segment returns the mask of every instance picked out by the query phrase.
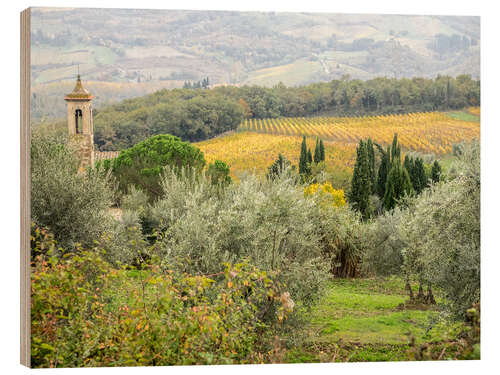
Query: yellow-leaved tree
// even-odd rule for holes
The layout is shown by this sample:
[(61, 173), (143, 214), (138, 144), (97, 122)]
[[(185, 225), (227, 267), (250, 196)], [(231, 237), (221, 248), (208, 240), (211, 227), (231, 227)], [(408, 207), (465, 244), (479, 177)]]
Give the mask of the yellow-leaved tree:
[(327, 182), (322, 184), (317, 183), (307, 186), (304, 190), (304, 196), (313, 196), (318, 194), (320, 201), (322, 205), (332, 205), (336, 207), (340, 207), (345, 206), (346, 202), (343, 189), (334, 189), (331, 183)]

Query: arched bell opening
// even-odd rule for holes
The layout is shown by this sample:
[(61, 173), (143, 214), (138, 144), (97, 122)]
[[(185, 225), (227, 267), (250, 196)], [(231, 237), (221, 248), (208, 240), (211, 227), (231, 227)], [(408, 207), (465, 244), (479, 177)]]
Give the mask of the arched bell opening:
[(76, 134), (82, 134), (83, 132), (83, 120), (82, 113), (81, 109), (76, 109), (75, 114), (75, 126)]

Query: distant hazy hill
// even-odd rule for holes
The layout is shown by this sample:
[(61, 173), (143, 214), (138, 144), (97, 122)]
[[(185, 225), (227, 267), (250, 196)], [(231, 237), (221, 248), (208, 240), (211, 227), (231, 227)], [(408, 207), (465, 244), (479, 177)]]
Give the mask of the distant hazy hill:
[(211, 84), (256, 84), (270, 86), (281, 81), (287, 85), (298, 85), (335, 79), (347, 74), (354, 78), (368, 79), (376, 76), (403, 77), (469, 74), (479, 79), (479, 60), (480, 28), (479, 17), (368, 15), (356, 15), (313, 13), (284, 13), (91, 9), (34, 8), (32, 20), (32, 77), (33, 91), (41, 105), (34, 117), (55, 117), (65, 108), (58, 104), (60, 91), (54, 83), (75, 79), (77, 63), (85, 81), (125, 83), (141, 83), (137, 90), (127, 85), (107, 85), (98, 98), (97, 104), (154, 91), (161, 87), (180, 87), (187, 81), (197, 81), (208, 76)]

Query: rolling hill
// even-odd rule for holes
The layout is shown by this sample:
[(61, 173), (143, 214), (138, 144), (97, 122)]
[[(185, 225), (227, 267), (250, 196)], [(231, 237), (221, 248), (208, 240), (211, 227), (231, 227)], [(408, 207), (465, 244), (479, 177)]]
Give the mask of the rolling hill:
[[(281, 82), (291, 86), (337, 79), (347, 74), (354, 78), (368, 79), (378, 76), (403, 77), (470, 74), (475, 78), (479, 78), (480, 32), (479, 17), (329, 14), (325, 13), (299, 13), (159, 10), (44, 8), (34, 8), (32, 19), (32, 91), (42, 102), (33, 114), (36, 119), (44, 116), (54, 118), (64, 116), (64, 106), (50, 98), (58, 94), (66, 81), (73, 82), (78, 67), (86, 81), (97, 82), (94, 89), (98, 97), (97, 105), (166, 88), (179, 87), (186, 81), (196, 81), (208, 76), (212, 85), (260, 85), (271, 86)], [(121, 85), (104, 85), (107, 83), (121, 83)]]

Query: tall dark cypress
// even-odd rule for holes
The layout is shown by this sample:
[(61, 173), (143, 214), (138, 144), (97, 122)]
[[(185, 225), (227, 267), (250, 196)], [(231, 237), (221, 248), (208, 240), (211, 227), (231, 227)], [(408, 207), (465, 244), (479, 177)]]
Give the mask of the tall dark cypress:
[(441, 179), (441, 167), (439, 163), (435, 160), (432, 167), (431, 174), (431, 180), (435, 183), (440, 181)]
[(354, 167), (353, 172), (351, 183), (351, 188), (348, 194), (348, 198), (349, 200), (355, 208), (357, 200), (359, 199), (360, 193), (360, 181), (361, 177), (360, 173), (361, 167), (360, 165), (362, 148), (363, 147), (363, 142), (361, 139), (356, 150), (356, 159)]
[(390, 210), (394, 208), (399, 200), (405, 195), (412, 193), (413, 189), (406, 167), (405, 169), (398, 158), (392, 163), (390, 171), (387, 177), (387, 180), (383, 204), (386, 210)]
[(315, 147), (313, 159), (314, 163), (319, 163), (321, 160), (321, 153), (319, 143), (319, 138), (317, 138)]
[[(388, 146), (386, 152), (385, 150), (382, 154), (380, 165), (378, 171), (377, 185), (376, 192), (380, 199), (384, 199), (386, 184), (387, 176), (389, 172), (390, 168), (390, 154), (391, 156), (390, 146)], [(381, 152), (382, 150), (380, 147), (379, 149)]]
[(312, 154), (310, 149), (308, 149), (307, 152), (307, 162), (309, 165), (309, 167), (311, 163), (312, 165), (313, 157), (312, 159)]
[(405, 157), (403, 166), (406, 168), (409, 173), (410, 173), (411, 169), (412, 171), (413, 158), (410, 158), (407, 154)]
[[(385, 196), (387, 195), (387, 188), (388, 176), (393, 166), (393, 164), (397, 162), (403, 168), (401, 164), (401, 149), (398, 143), (397, 134), (395, 132), (391, 146), (387, 146), (387, 150), (385, 152), (377, 143), (377, 147), (382, 154), (381, 161), (378, 172), (377, 181), (377, 185), (376, 192), (380, 199), (385, 200)], [(406, 175), (409, 177), (408, 171), (406, 171)], [(393, 194), (389, 194), (390, 197)], [(410, 184), (411, 186), (411, 179)]]
[(325, 161), (325, 148), (322, 140), (320, 140), (320, 153), (321, 161)]
[(308, 174), (307, 171), (308, 171), (307, 154), (307, 149), (306, 138), (304, 135), (303, 140), (301, 146), (301, 150), (299, 160), (299, 174), (302, 175)]
[(376, 177), (375, 160), (375, 156), (373, 143), (371, 139), (372, 138), (369, 138), (366, 144), (367, 151), (368, 155), (369, 167), (369, 172), (371, 187), (371, 194), (375, 194), (377, 189), (376, 188)]
[(349, 199), (354, 209), (360, 212), (364, 220), (371, 217), (373, 212), (370, 199), (371, 188), (369, 161), (368, 153), (366, 145), (361, 139), (357, 151), (357, 158), (355, 163), (351, 185), (351, 190), (349, 195)]
[(423, 161), (423, 159), (419, 157), (417, 157), (413, 165), (413, 174), (415, 182), (413, 186), (417, 194), (419, 194), (426, 188), (428, 184), (427, 177)]
[(397, 133), (395, 133), (394, 136), (391, 148), (391, 158), (390, 162), (393, 163), (395, 159), (399, 159), (400, 161), (400, 156), (401, 152), (399, 144), (398, 145)]
[(415, 172), (415, 163), (414, 159), (406, 155), (404, 161), (403, 166), (407, 171), (409, 175), (410, 179), (411, 182), (414, 189), (417, 190), (418, 182)]

